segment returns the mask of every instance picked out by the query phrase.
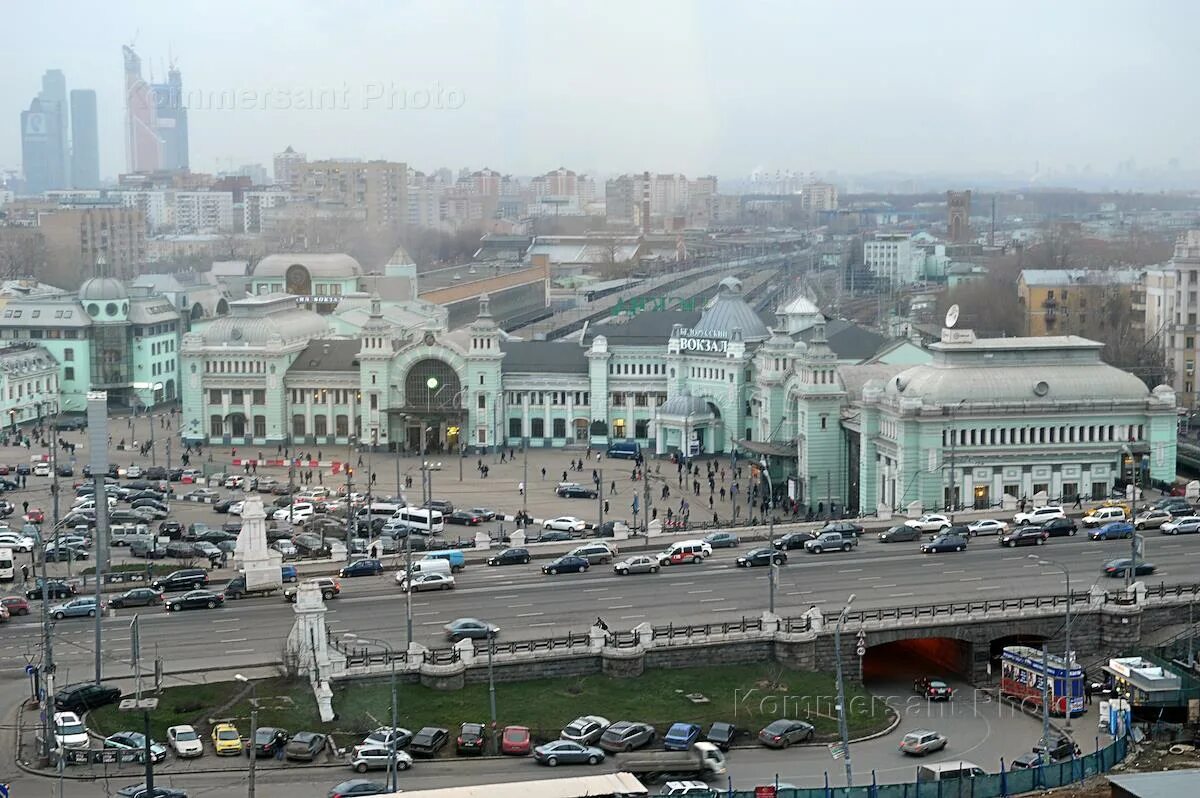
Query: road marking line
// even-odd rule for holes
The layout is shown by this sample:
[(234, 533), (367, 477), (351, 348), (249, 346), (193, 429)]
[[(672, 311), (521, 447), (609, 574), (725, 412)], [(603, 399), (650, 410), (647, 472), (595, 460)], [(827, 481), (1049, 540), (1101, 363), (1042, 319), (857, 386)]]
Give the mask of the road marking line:
[(521, 618), (530, 617), (537, 617), (545, 615), (543, 612), (535, 612), (533, 613), (527, 613), (519, 614), (515, 617)]
[(248, 649), (244, 649), (228, 650), (225, 652), (227, 655), (244, 653), (254, 653), (255, 649), (252, 648)]
[(444, 625), (439, 621), (434, 621), (430, 622), (421, 622), (421, 624), (419, 624), (423, 626), (440, 625)]
[(627, 616), (620, 616), (620, 620), (638, 619), (645, 618), (645, 615), (631, 615)]
[(602, 587), (600, 588), (593, 588), (585, 589), (581, 592), (587, 593), (598, 592), (604, 592), (610, 589), (606, 587)]
[(429, 612), (412, 613), (417, 617), (424, 617), (436, 615), (440, 615), (440, 611), (427, 611)]
[(615, 605), (607, 608), (609, 610), (616, 610), (633, 608), (634, 605)]
[(534, 605), (531, 603), (523, 603), (519, 604), (514, 604), (508, 605), (508, 608), (519, 608), (530, 607)]
[(695, 584), (695, 581), (688, 581), (684, 582), (678, 582), (668, 583), (672, 587), (686, 586)]
[(889, 595), (889, 597), (897, 598), (900, 597), (909, 597), (915, 594), (911, 592), (902, 592), (900, 593), (894, 593)]
[(521, 597), (517, 593), (512, 595), (498, 596), (494, 597), (498, 600), (505, 600), (512, 599)]
[(881, 579), (883, 577), (877, 576), (870, 576), (866, 577), (859, 577), (858, 580), (861, 581), (868, 581)]
[(697, 590), (687, 591), (688, 595), (700, 594), (704, 594), (713, 592), (710, 588), (705, 590)]
[(861, 572), (865, 569), (859, 568), (855, 569), (840, 569), (837, 573), (854, 573)]
[(699, 603), (708, 603), (724, 601), (723, 596), (718, 598), (711, 598), (701, 599)]
[(983, 581), (983, 577), (963, 577), (957, 581), (964, 582)]
[(542, 622), (538, 623), (532, 623), (527, 625), (531, 628), (536, 627), (553, 626), (556, 624), (553, 622)]
[(872, 585), (873, 589), (878, 589), (893, 588), (897, 586), (896, 584), (878, 584), (876, 585)]
[(975, 588), (980, 591), (984, 590), (988, 590), (999, 589), (1005, 586), (1002, 585), (991, 585), (987, 586), (982, 586)]
[(735, 607), (721, 607), (719, 608), (714, 608), (710, 611), (715, 612), (735, 612), (739, 609)]
[(961, 573), (965, 573), (965, 569), (954, 569), (952, 570), (947, 570), (943, 571), (944, 575)]
[(246, 642), (248, 638), (236, 638), (234, 639), (223, 639), (218, 642), (226, 644), (231, 643), (235, 643)]

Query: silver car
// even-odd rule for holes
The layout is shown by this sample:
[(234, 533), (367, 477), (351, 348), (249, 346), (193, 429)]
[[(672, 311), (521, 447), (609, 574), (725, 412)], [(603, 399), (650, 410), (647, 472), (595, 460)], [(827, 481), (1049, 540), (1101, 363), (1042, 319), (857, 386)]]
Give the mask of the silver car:
[(610, 722), (605, 718), (598, 716), (580, 716), (564, 727), (560, 735), (561, 740), (575, 742), (585, 746), (591, 745), (600, 739), (605, 730), (610, 726)]
[(923, 756), (945, 748), (948, 741), (946, 737), (937, 731), (925, 729), (917, 729), (906, 734), (899, 745), (899, 749), (902, 753), (919, 756)]
[[(348, 765), (357, 772), (361, 773), (371, 769), (387, 769), (391, 751), (390, 746), (372, 745), (363, 744), (354, 747), (348, 759)], [(396, 769), (402, 771), (409, 769), (414, 761), (407, 752), (400, 750), (395, 750), (395, 761)]]
[(644, 573), (656, 573), (660, 570), (660, 566), (658, 562), (655, 558), (645, 555), (635, 555), (618, 562), (613, 565), (614, 572), (620, 575), (624, 575)]

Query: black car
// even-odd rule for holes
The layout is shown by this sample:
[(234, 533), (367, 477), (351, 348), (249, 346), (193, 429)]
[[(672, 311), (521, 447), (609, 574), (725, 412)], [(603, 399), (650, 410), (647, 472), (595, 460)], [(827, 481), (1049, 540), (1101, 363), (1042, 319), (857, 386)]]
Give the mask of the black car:
[(133, 588), (113, 598), (108, 602), (110, 607), (119, 609), (129, 607), (158, 605), (163, 603), (163, 595), (159, 592), (150, 588)]
[(122, 696), (119, 688), (93, 683), (82, 683), (64, 687), (55, 694), (54, 702), (56, 710), (72, 712), (81, 714), (89, 710), (101, 707), (118, 702)]
[(239, 497), (235, 497), (231, 496), (212, 504), (211, 507), (216, 513), (228, 513), (230, 508), (235, 503), (243, 500)]
[(145, 469), (143, 473), (146, 479), (151, 480), (159, 480), (157, 481), (169, 480), (169, 471), (164, 467), (152, 466)]
[(709, 742), (715, 745), (722, 751), (729, 751), (739, 731), (733, 724), (725, 722), (714, 722), (710, 727), (705, 737), (705, 741)]
[(58, 545), (45, 546), (44, 553), (45, 561), (54, 562), (76, 562), (87, 559), (88, 555), (87, 551), (78, 546)]
[(968, 538), (955, 534), (939, 534), (921, 547), (921, 552), (926, 553), (959, 552), (966, 550)]
[[(62, 581), (54, 580), (50, 580), (45, 583), (46, 590), (50, 599), (64, 599), (72, 597), (76, 592), (74, 586)], [(43, 580), (39, 577), (36, 581), (34, 586), (28, 589), (25, 594), (27, 600), (38, 600), (42, 598), (43, 590)]]
[(815, 539), (816, 535), (810, 531), (795, 531), (784, 535), (772, 542), (773, 548), (780, 550), (803, 549), (805, 542)]
[[(266, 726), (256, 728), (253, 744), (257, 757), (271, 757), (275, 755), (276, 751), (286, 746), (290, 738), (286, 730), (274, 727)], [(247, 742), (246, 750), (247, 756), (251, 749), (251, 743)]]
[(194, 543), (182, 540), (172, 540), (165, 546), (166, 556), (168, 557), (186, 560), (194, 559), (195, 555)]
[(423, 727), (413, 736), (408, 748), (409, 753), (414, 756), (432, 757), (447, 744), (449, 737), (448, 729), (437, 727)]
[(460, 732), (456, 741), (456, 754), (465, 754), (480, 755), (484, 753), (486, 738), (485, 724), (467, 722), (460, 725)]
[(184, 790), (166, 787), (155, 786), (152, 792), (148, 790), (144, 784), (135, 784), (120, 789), (114, 794), (119, 798), (189, 798), (188, 793)]
[(151, 489), (144, 489), (130, 492), (125, 498), (131, 502), (135, 502), (141, 499), (148, 499), (156, 501), (166, 509), (166, 498), (164, 494), (158, 491)]
[(817, 531), (818, 535), (823, 533), (834, 532), (847, 536), (857, 536), (861, 535), (865, 528), (860, 525), (849, 521), (834, 521), (827, 524)]
[(574, 540), (574, 537), (568, 532), (561, 530), (544, 530), (535, 538), (531, 539), (527, 538), (528, 542), (557, 542)]
[(999, 545), (1010, 547), (1029, 545), (1043, 545), (1048, 535), (1043, 528), (1025, 525), (1018, 527), (999, 537), (998, 541)]
[(564, 498), (573, 498), (596, 499), (598, 495), (597, 491), (578, 484), (572, 484), (568, 485), (560, 485), (555, 491), (558, 496)]
[(148, 523), (156, 520), (149, 514), (136, 509), (125, 510), (119, 509), (109, 513), (109, 521), (115, 523)]
[(473, 526), (477, 526), (481, 524), (483, 520), (481, 516), (470, 511), (461, 510), (457, 510), (444, 516), (445, 523), (451, 524)]
[(541, 568), (543, 574), (555, 575), (559, 573), (573, 573), (586, 572), (589, 567), (589, 563), (587, 559), (583, 557), (569, 555), (565, 555), (549, 562)]
[(902, 525), (893, 526), (878, 535), (878, 539), (883, 543), (916, 541), (922, 539), (922, 534), (920, 530), (914, 527)]
[(171, 592), (183, 590), (198, 590), (208, 584), (208, 573), (202, 569), (196, 568), (179, 569), (152, 582), (152, 587), (157, 590), (165, 592)]
[(489, 566), (494, 566), (514, 564), (528, 564), (531, 558), (527, 549), (521, 548), (509, 548), (502, 551), (486, 560)]
[(223, 605), (224, 601), (224, 595), (208, 590), (192, 590), (181, 595), (173, 597), (166, 602), (167, 610), (173, 612), (194, 609), (214, 609)]
[(59, 465), (56, 470), (59, 477), (74, 477), (74, 472), (73, 467), (69, 465)]
[(223, 529), (208, 529), (195, 538), (193, 542), (205, 542), (215, 544), (231, 540), (236, 540), (237, 536), (235, 533), (228, 532)]
[(391, 792), (389, 788), (383, 784), (365, 779), (356, 778), (344, 781), (334, 786), (328, 793), (328, 798), (356, 798), (360, 796), (373, 796)]
[(781, 551), (771, 548), (757, 548), (747, 552), (743, 555), (738, 557), (735, 564), (740, 567), (748, 567), (769, 565), (773, 563), (778, 564), (785, 564), (787, 560), (787, 555)]
[(340, 578), (348, 578), (364, 576), (375, 576), (381, 574), (384, 569), (382, 564), (379, 560), (373, 559), (361, 559), (353, 562), (340, 569), (339, 574)]
[(169, 508), (159, 499), (149, 496), (142, 497), (131, 499), (131, 508), (136, 509), (147, 508), (160, 511), (164, 513), (169, 512)]
[(1070, 518), (1055, 518), (1047, 521), (1040, 525), (1040, 529), (1047, 534), (1048, 537), (1071, 536), (1075, 535), (1077, 531), (1077, 524), (1075, 520)]
[(160, 535), (165, 536), (173, 540), (181, 537), (184, 527), (179, 521), (173, 520), (165, 520), (160, 523), (158, 527)]

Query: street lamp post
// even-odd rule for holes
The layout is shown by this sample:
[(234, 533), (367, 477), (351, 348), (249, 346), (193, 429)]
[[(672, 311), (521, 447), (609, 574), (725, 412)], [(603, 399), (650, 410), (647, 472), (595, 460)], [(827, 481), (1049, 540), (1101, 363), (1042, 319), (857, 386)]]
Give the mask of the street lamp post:
[(251, 693), (250, 761), (248, 779), (248, 798), (254, 798), (255, 794), (256, 760), (257, 713), (256, 702), (256, 684), (243, 675), (239, 673), (234, 676), (238, 682), (249, 685)]
[(853, 787), (853, 781), (844, 680), (841, 653), (840, 638), (842, 626), (849, 609), (856, 595), (851, 593), (839, 615), (835, 628), (835, 649), (837, 692), (839, 715), (839, 728), (843, 751), (847, 788)]
[[(1034, 554), (1029, 554), (1028, 558), (1036, 561), (1042, 565), (1049, 565), (1060, 569), (1064, 574), (1066, 581), (1067, 600), (1065, 614), (1065, 655), (1067, 683), (1070, 684), (1070, 675), (1072, 664), (1072, 653), (1070, 639), (1071, 624), (1072, 620), (1071, 613), (1071, 606), (1072, 594), (1069, 568), (1061, 562)], [(1069, 689), (1066, 698), (1066, 715), (1065, 728), (1069, 733), (1072, 729), (1071, 716), (1071, 695)]]
[[(389, 788), (394, 792), (398, 790), (397, 779), (396, 754), (396, 730), (398, 726), (397, 691), (395, 664), (396, 657), (393, 647), (385, 641), (379, 639), (362, 637), (348, 632), (344, 637), (350, 640), (356, 640), (378, 646), (386, 650), (390, 669), (391, 717), (391, 729), (389, 735), (389, 747), (388, 780)], [(411, 592), (411, 585), (406, 584), (407, 592)]]
[(1138, 485), (1140, 472), (1140, 464), (1137, 459), (1133, 457), (1131, 449), (1126, 445), (1122, 445), (1121, 452), (1129, 456), (1133, 469), (1133, 491), (1130, 503), (1131, 517), (1131, 525), (1135, 528), (1130, 536), (1131, 544), (1131, 551), (1130, 564), (1125, 573), (1125, 585), (1127, 593), (1131, 588), (1133, 582), (1136, 577), (1139, 537), (1136, 525), (1137, 503), (1139, 495)]
[(954, 525), (954, 515), (957, 503), (956, 488), (955, 484), (956, 470), (955, 460), (958, 431), (956, 422), (958, 411), (969, 399), (963, 398), (956, 404), (951, 416), (952, 420), (950, 432), (951, 455), (950, 460), (949, 493), (949, 516), (950, 524)]
[(493, 747), (496, 745), (497, 715), (493, 662), (495, 631), (491, 629), (489, 624), (487, 637), (488, 655), (488, 672), (491, 731), (489, 738)]

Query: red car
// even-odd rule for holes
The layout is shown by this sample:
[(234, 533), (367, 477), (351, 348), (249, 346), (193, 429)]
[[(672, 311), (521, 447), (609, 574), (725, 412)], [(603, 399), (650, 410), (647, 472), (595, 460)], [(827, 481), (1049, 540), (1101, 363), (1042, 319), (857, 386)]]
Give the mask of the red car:
[(45, 518), (44, 511), (38, 508), (34, 508), (29, 510), (25, 516), (25, 519), (30, 522), (39, 524), (44, 522)]
[(19, 615), (21, 616), (28, 615), (30, 611), (30, 606), (28, 602), (24, 597), (16, 596), (6, 596), (0, 599), (0, 605), (3, 605), (11, 615), (15, 616)]
[(0, 464), (0, 476), (7, 476), (10, 472), (10, 467), (7, 465)]
[(944, 681), (923, 677), (918, 679), (914, 683), (914, 690), (918, 693), (931, 700), (950, 700), (953, 694), (953, 689)]
[(503, 729), (501, 741), (501, 753), (508, 755), (521, 756), (527, 755), (531, 752), (532, 744), (531, 732), (529, 728), (521, 726), (508, 726)]

